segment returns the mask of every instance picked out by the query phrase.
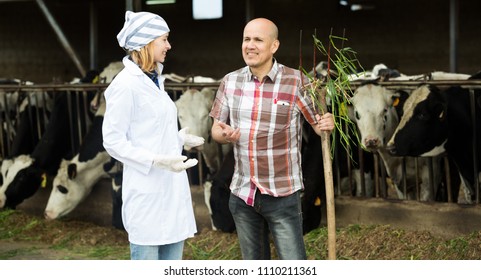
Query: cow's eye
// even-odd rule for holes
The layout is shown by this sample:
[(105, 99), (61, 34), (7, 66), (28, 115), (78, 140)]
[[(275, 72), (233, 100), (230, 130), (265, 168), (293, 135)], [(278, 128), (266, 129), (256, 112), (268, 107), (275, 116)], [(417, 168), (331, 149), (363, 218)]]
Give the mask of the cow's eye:
[(355, 116), (358, 121), (360, 118), (358, 111), (355, 111)]
[(65, 187), (61, 185), (58, 185), (57, 188), (61, 193), (66, 194), (68, 193), (68, 189)]

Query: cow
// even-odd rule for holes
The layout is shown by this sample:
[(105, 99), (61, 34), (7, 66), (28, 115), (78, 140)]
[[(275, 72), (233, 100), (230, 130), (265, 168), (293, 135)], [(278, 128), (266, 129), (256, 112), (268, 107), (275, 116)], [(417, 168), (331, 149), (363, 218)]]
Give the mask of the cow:
[[(73, 98), (71, 110), (73, 116), (81, 116), (76, 122), (70, 122), (69, 105), (68, 92), (55, 92), (55, 102), (46, 127), (45, 131), (42, 135), (40, 140), (31, 154), (27, 155), (29, 164), (25, 166), (25, 160), (15, 160), (8, 170), (8, 176), (13, 179), (8, 182), (4, 181), (0, 193), (0, 207), (6, 207), (14, 209), (26, 199), (30, 197), (41, 187), (51, 182), (50, 180), (56, 173), (63, 158), (71, 158), (76, 152), (77, 147), (75, 144), (79, 138), (79, 129), (76, 125), (89, 122), (91, 115), (77, 114), (77, 110), (84, 112), (88, 111), (83, 99), (78, 100)], [(93, 96), (88, 94), (86, 102), (90, 102)]]
[(115, 77), (124, 67), (122, 61), (114, 61), (116, 62), (112, 62), (107, 66), (105, 67), (99, 75), (100, 82), (106, 83), (110, 83)]
[(307, 121), (303, 121), (303, 135), (301, 145), (301, 163), (304, 189), (301, 194), (301, 204), (303, 215), (303, 233), (305, 234), (319, 227), (321, 221), (323, 202), (325, 203), (326, 199), (324, 170), (322, 150), (321, 137), (317, 135), (312, 127)]
[[(202, 155), (203, 161), (208, 168), (207, 178), (204, 182), (200, 182), (204, 189), (204, 195), (205, 203), (211, 216), (216, 214), (211, 208), (209, 200), (211, 196), (211, 190), (213, 177), (223, 168), (221, 164), (224, 156), (233, 148), (231, 144), (221, 145), (214, 141), (210, 135), (213, 121), (209, 116), (215, 94), (213, 90), (209, 88), (203, 88), (199, 91), (198, 89), (192, 88), (185, 91), (175, 102), (178, 112), (178, 120), (181, 128), (190, 128), (188, 133), (205, 138), (205, 143), (200, 147), (195, 148)], [(211, 220), (212, 229), (217, 229), (212, 218)], [(184, 147), (187, 152), (190, 152), (191, 147)]]
[(15, 136), (12, 142), (11, 148), (8, 154), (7, 158), (12, 158), (22, 154), (28, 154), (33, 151), (40, 138), (48, 120), (53, 104), (53, 98), (48, 93), (40, 92), (31, 92), (26, 94), (19, 105), (18, 112), (19, 117), (16, 126)]
[(123, 171), (123, 167), (122, 163), (113, 158), (109, 162), (105, 163), (103, 167), (104, 171), (107, 172), (110, 177), (111, 181), (111, 185), (112, 189), (111, 188), (112, 208), (112, 224), (115, 228), (125, 230), (122, 219), (122, 187)]
[(53, 181), (52, 190), (45, 209), (44, 215), (47, 220), (57, 219), (70, 213), (80, 202), (86, 198), (91, 191), (94, 185), (103, 177), (107, 177), (107, 173), (103, 168), (104, 164), (110, 161), (110, 157), (102, 145), (102, 128), (103, 118), (105, 111), (105, 101), (102, 101), (95, 115), (91, 125), (80, 147), (79, 152), (71, 160), (63, 159)]
[[(374, 173), (374, 154), (363, 149), (358, 143), (351, 131), (345, 129), (346, 136), (348, 137), (346, 143), (341, 143), (340, 135), (336, 132), (332, 133), (334, 147), (333, 166), (335, 173), (335, 182), (338, 188), (338, 193), (342, 195), (373, 197), (374, 195), (374, 183), (373, 179)], [(344, 124), (344, 121), (341, 120), (339, 127), (347, 128), (349, 124)]]
[(183, 76), (173, 73), (165, 73), (161, 75), (167, 80), (176, 83), (215, 83), (220, 81), (213, 78), (195, 75)]
[[(189, 127), (189, 133), (204, 138), (205, 142), (202, 146), (197, 148), (201, 154), (209, 170), (209, 175), (211, 176), (215, 174), (219, 169), (223, 154), (226, 154), (229, 149), (231, 149), (231, 145), (220, 145), (213, 140), (210, 135), (210, 130), (213, 122), (209, 115), (210, 110), (211, 110), (215, 93), (211, 88), (204, 88), (200, 91), (196, 89), (187, 89), (175, 102), (178, 112), (178, 120), (181, 128)], [(188, 152), (191, 147), (185, 147)]]
[(382, 63), (379, 63), (374, 66), (371, 71), (366, 71), (349, 75), (348, 78), (351, 81), (373, 82), (378, 81), (416, 81), (439, 80), (466, 80), (471, 76), (468, 74), (459, 73), (455, 73), (440, 71), (434, 71), (426, 73), (413, 75), (407, 75), (400, 72), (396, 69), (389, 68), (389, 67)]
[(204, 198), (210, 215), (212, 227), (213, 230), (220, 230), (223, 232), (235, 232), (235, 226), (233, 218), (230, 212), (228, 203), (230, 194), (230, 183), (231, 183), (234, 171), (235, 161), (233, 148), (224, 156), (222, 164), (216, 174), (213, 176), (211, 181), (204, 182)]
[(18, 119), (15, 124), (16, 130), (10, 145), (11, 147), (6, 151), (6, 155), (2, 160), (0, 164), (0, 208), (3, 208), (6, 202), (5, 192), (8, 186), (12, 181), (19, 168), (23, 167), (29, 161), (23, 156), (17, 159), (20, 155), (27, 155), (33, 152), (40, 139), (43, 130), (44, 130), (50, 114), (53, 100), (47, 93), (32, 92), (24, 95), (18, 109)]
[[(403, 108), (404, 114), (397, 128), (390, 139), (387, 146), (391, 154), (398, 156), (414, 156), (429, 157), (441, 155), (447, 153), (448, 158), (457, 166), (466, 197), (458, 197), (458, 203), (471, 203), (474, 195), (474, 187), (479, 175), (474, 172), (474, 166), (481, 167), (481, 148), (479, 131), (481, 131), (481, 108), (480, 104), (481, 90), (474, 90), (475, 103), (471, 104), (469, 90), (458, 86), (451, 86), (446, 89), (442, 89), (433, 85), (422, 84), (411, 93)], [(469, 78), (471, 79), (481, 79), (481, 72)], [(471, 105), (475, 110), (474, 119), (471, 115)]]
[[(96, 113), (79, 149), (79, 153), (74, 156), (71, 160), (63, 159), (55, 177), (53, 180), (52, 190), (45, 209), (44, 215), (47, 220), (58, 219), (68, 214), (75, 209), (76, 206), (87, 197), (96, 183), (102, 178), (107, 177), (113, 166), (106, 168), (107, 164), (111, 161), (111, 157), (107, 153), (102, 144), (102, 124), (106, 106), (102, 91), (99, 91), (91, 101), (90, 109)], [(105, 83), (109, 83), (124, 67), (122, 62), (112, 62), (99, 74), (99, 78)], [(116, 195), (118, 188), (112, 190), (113, 198), (113, 202), (117, 203), (118, 200)], [(113, 218), (113, 224), (117, 226), (116, 219)], [(116, 207), (112, 208), (117, 211)]]
[[(0, 108), (2, 124), (2, 129), (0, 133), (2, 136), (2, 155), (6, 158), (10, 159), (24, 152), (31, 152), (41, 134), (41, 132), (44, 127), (53, 103), (51, 96), (46, 93), (38, 91), (26, 92), (21, 92), (17, 90), (13, 92), (4, 91), (0, 92)], [(33, 83), (28, 81), (24, 82), (15, 79), (13, 80), (0, 80), (0, 84), (29, 85), (33, 85)]]
[[(368, 82), (357, 88), (353, 96), (350, 100), (351, 106), (349, 110), (349, 114), (352, 121), (356, 124), (361, 136), (361, 143), (369, 152), (377, 152), (381, 158), (391, 183), (399, 199), (403, 199), (407, 198), (405, 193), (401, 189), (405, 177), (408, 192), (410, 187), (415, 186), (417, 179), (417, 174), (415, 159), (398, 157), (391, 155), (386, 148), (388, 139), (392, 136), (399, 122), (399, 117), (401, 113), (400, 107), (398, 101), (407, 99), (408, 93), (403, 91), (394, 92), (374, 82)], [(431, 191), (429, 173), (429, 163), (427, 159), (418, 159), (418, 165), (420, 166), (421, 174), (420, 201), (427, 201), (434, 200), (434, 193)], [(440, 185), (440, 158), (436, 158), (433, 166), (434, 174), (434, 186)], [(406, 167), (406, 174), (403, 174), (403, 167), (405, 161)], [(410, 199), (414, 196), (410, 194)]]
[[(10, 91), (0, 91), (0, 117), (1, 125), (0, 129), (1, 151), (2, 156), (5, 156), (8, 152), (8, 145), (10, 141), (14, 134), (15, 127), (14, 123), (18, 100), (19, 98), (19, 92), (14, 90)], [(0, 85), (20, 85), (21, 81), (14, 79), (0, 79)]]

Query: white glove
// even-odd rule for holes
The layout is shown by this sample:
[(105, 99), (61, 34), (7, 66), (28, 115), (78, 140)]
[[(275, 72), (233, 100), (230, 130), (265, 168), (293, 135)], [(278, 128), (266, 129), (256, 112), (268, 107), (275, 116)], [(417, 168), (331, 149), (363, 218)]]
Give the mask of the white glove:
[(188, 148), (197, 147), (203, 145), (205, 141), (206, 140), (202, 137), (197, 136), (192, 134), (188, 134), (188, 132), (189, 128), (187, 126), (179, 131), (179, 136), (182, 140), (183, 139), (186, 150), (190, 149)]
[(197, 159), (187, 159), (187, 157), (182, 155), (175, 156), (171, 155), (155, 155), (153, 161), (153, 165), (160, 168), (166, 169), (170, 171), (176, 172), (180, 172), (194, 166), (198, 163)]

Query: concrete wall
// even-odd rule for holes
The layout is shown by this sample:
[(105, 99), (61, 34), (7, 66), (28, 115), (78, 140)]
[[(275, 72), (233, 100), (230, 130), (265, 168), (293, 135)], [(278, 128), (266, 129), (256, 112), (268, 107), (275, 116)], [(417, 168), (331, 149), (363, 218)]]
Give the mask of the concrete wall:
[[(347, 45), (355, 50), (363, 68), (369, 69), (376, 64), (382, 62), (407, 74), (417, 74), (436, 70), (449, 71), (449, 0), (436, 0), (374, 1), (376, 9), (367, 11), (351, 12), (339, 6), (337, 0), (257, 0), (251, 1), (255, 17), (267, 17), (276, 22), (280, 30), (281, 47), (276, 56), (279, 61), (292, 67), (299, 67), (300, 30), (302, 30), (302, 47), (303, 67), (312, 68), (313, 58), (312, 34), (316, 28), (317, 36), (327, 45), (327, 36), (332, 30), (334, 35), (344, 35), (349, 39)], [(182, 75), (193, 74), (221, 78), (224, 74), (243, 66), (240, 48), (245, 17), (245, 0), (224, 0), (224, 18), (216, 20), (193, 21), (191, 0), (177, 0), (177, 4), (154, 6), (144, 6), (143, 9), (157, 13), (165, 18), (171, 29), (170, 40), (174, 49), (169, 53), (165, 65), (166, 73), (172, 72)], [(34, 1), (0, 3), (0, 78), (19, 78), (41, 83), (56, 81), (68, 81), (80, 74), (62, 47), (48, 23)], [(44, 0), (58, 22), (85, 66), (89, 67), (89, 1)], [(479, 13), (481, 1), (459, 1), (460, 14), (459, 27), (458, 72), (473, 74), (481, 69), (481, 37)], [(111, 0), (96, 0), (99, 17), (98, 23), (99, 37), (98, 68), (103, 69), (110, 61), (120, 60), (124, 53), (117, 44), (116, 35), (121, 28), (124, 20), (125, 1)], [(325, 59), (318, 54), (317, 61)]]

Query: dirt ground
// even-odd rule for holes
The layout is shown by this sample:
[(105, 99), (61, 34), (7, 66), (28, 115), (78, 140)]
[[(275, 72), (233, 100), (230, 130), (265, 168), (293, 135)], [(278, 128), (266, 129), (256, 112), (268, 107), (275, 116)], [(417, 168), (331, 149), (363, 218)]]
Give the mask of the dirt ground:
[[(125, 231), (110, 227), (100, 226), (87, 222), (73, 220), (51, 221), (46, 221), (21, 212), (17, 211), (9, 214), (7, 218), (0, 219), (0, 259), (9, 260), (97, 260), (101, 259), (114, 260), (130, 259), (127, 238)], [(353, 225), (349, 227), (338, 229), (336, 236), (337, 259), (349, 260), (481, 260), (481, 231), (453, 239), (446, 239), (435, 236), (426, 231), (407, 231), (386, 225), (372, 226)], [(225, 233), (214, 231), (208, 228), (202, 228), (194, 238), (189, 239), (184, 249), (184, 259), (202, 260), (231, 259), (241, 259), (237, 243), (236, 233)], [(327, 231), (324, 227), (305, 235), (305, 241), (309, 259), (318, 260), (327, 259)]]
[[(107, 259), (116, 260), (129, 258), (129, 252), (126, 232), (109, 225), (95, 223), (75, 216), (47, 222), (40, 214), (22, 210), (0, 210), (0, 259), (9, 260), (86, 260)], [(407, 230), (384, 224), (374, 226), (352, 225), (338, 229), (336, 233), (336, 245), (338, 259), (359, 260), (407, 260), (412, 259), (435, 260), (481, 260), (481, 230), (452, 238), (441, 237), (428, 231), (420, 230)], [(187, 242), (184, 252), (184, 259), (241, 259), (236, 233), (224, 233), (211, 230), (208, 212), (203, 202), (201, 189), (195, 189), (193, 193), (194, 207), (198, 228), (198, 234)], [(306, 235), (305, 241), (309, 259), (321, 260), (327, 258), (327, 228), (321, 227)]]

